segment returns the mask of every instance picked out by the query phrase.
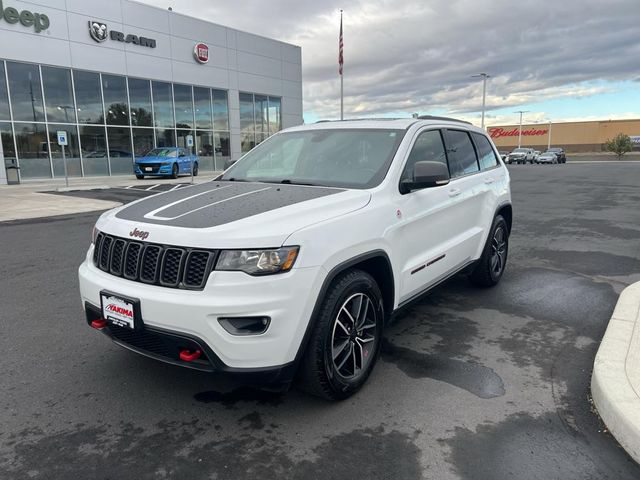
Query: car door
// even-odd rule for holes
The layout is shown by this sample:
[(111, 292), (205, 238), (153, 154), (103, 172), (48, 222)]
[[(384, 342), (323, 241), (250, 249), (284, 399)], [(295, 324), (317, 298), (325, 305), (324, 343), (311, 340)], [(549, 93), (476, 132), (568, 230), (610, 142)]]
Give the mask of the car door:
[(190, 172), (188, 163), (188, 157), (185, 150), (183, 148), (179, 148), (178, 151), (178, 159), (179, 169), (181, 173), (185, 173)]
[[(389, 243), (393, 246), (394, 260), (400, 267), (400, 303), (405, 302), (448, 275), (458, 267), (461, 261), (452, 247), (464, 233), (464, 225), (451, 215), (451, 206), (460, 201), (455, 191), (458, 187), (450, 185), (444, 185), (412, 191), (403, 195), (398, 188), (397, 199), (397, 222), (391, 230), (389, 236)], [(423, 130), (417, 134), (404, 166), (400, 180), (413, 177), (413, 167), (417, 161), (431, 161), (447, 163), (447, 157), (442, 130)]]

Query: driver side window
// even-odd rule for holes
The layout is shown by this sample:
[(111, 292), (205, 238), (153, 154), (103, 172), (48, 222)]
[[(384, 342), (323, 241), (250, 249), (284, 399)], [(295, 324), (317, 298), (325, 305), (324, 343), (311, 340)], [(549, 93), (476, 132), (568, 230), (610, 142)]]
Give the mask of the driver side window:
[(413, 180), (414, 167), (415, 163), (422, 161), (427, 161), (440, 162), (447, 165), (446, 155), (441, 133), (439, 130), (430, 130), (420, 134), (416, 140), (407, 160), (404, 170), (401, 177), (401, 181), (408, 180)]

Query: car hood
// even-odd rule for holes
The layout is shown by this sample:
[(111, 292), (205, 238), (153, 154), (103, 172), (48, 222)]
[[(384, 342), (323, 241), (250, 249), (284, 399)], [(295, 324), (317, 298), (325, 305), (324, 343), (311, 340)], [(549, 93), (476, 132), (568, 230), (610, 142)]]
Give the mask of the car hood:
[[(143, 199), (108, 212), (101, 217), (96, 225), (98, 229), (117, 236), (140, 239), (144, 233), (149, 233), (145, 238), (148, 242), (208, 248), (243, 248), (274, 247), (282, 245), (288, 236), (299, 229), (366, 207), (372, 195), (366, 190), (348, 190), (336, 188), (250, 182), (239, 182), (214, 181), (175, 190)], [(136, 230), (143, 233), (137, 236)]]

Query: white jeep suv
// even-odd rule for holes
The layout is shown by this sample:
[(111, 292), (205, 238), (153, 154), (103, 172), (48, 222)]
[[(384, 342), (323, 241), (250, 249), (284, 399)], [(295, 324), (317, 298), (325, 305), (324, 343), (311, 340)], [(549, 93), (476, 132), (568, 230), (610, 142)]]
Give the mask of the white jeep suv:
[(487, 133), (464, 122), (434, 116), (415, 119), (367, 120), (319, 123), (284, 130), (257, 146), (214, 181), (155, 195), (104, 213), (96, 223), (91, 246), (79, 271), (80, 289), (88, 323), (128, 349), (170, 363), (205, 371), (245, 374), (248, 381), (289, 386), (294, 379), (308, 392), (330, 399), (344, 399), (358, 390), (370, 375), (379, 353), (383, 328), (393, 313), (457, 272), (468, 271), (474, 284), (489, 286), (497, 284), (505, 269), (512, 218), (509, 174)]

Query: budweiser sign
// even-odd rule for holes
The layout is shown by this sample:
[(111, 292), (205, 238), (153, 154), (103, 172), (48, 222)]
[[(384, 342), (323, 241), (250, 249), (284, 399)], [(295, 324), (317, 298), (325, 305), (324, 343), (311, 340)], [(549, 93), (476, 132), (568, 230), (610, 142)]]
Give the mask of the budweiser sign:
[[(511, 137), (515, 137), (519, 136), (519, 128), (507, 129), (498, 127), (489, 129), (489, 131), (491, 138)], [(527, 129), (522, 129), (522, 136), (542, 136), (548, 134), (548, 129), (540, 129), (531, 128)]]

